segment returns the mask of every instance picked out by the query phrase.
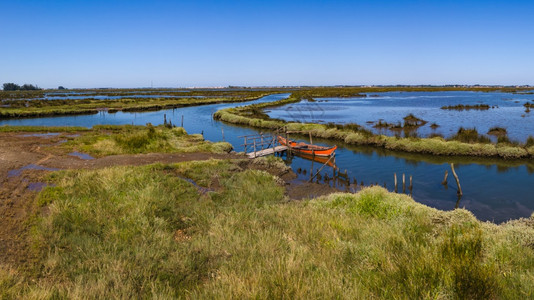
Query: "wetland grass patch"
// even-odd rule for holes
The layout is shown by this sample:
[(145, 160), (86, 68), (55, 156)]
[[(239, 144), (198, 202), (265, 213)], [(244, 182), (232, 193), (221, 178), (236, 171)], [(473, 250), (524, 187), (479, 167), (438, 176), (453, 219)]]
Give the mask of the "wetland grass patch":
[(208, 152), (217, 153), (229, 153), (232, 149), (231, 144), (224, 142), (213, 143), (205, 140), (202, 136), (198, 134), (188, 135), (186, 131), (180, 127), (171, 128), (164, 126), (153, 126), (149, 124), (145, 126), (122, 125), (118, 126), (104, 125), (95, 126), (91, 132), (71, 140), (61, 146), (70, 150), (86, 152), (92, 155), (99, 156), (126, 154), (153, 153), (155, 152), (172, 153)]
[[(36, 222), (33, 237), (35, 250), (41, 255), (32, 274), (24, 275), (0, 266), (0, 297), (67, 298), (339, 298), (343, 299), (370, 298), (433, 299), (437, 298), (480, 299), (496, 298), (513, 299), (532, 297), (534, 289), (534, 260), (532, 219), (515, 221), (500, 225), (480, 222), (465, 210), (441, 211), (417, 203), (405, 195), (390, 193), (379, 187), (367, 188), (356, 194), (336, 194), (312, 200), (288, 202), (277, 179), (264, 171), (240, 169), (239, 163), (223, 160), (137, 167), (116, 167), (99, 170), (65, 171), (54, 173), (50, 179), (58, 185), (42, 191), (38, 198), (50, 211)], [(190, 178), (205, 188), (217, 181), (212, 192), (200, 194), (194, 185), (179, 177)]]

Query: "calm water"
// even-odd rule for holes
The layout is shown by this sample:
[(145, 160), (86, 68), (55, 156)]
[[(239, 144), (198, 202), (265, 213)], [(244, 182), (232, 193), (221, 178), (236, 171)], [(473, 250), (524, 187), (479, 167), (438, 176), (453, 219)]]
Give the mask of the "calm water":
[(25, 100), (79, 100), (85, 99), (108, 100), (112, 100), (132, 98), (205, 98), (205, 96), (188, 96), (166, 95), (149, 95), (145, 94), (137, 95), (130, 95), (127, 94), (123, 95), (117, 95), (113, 96), (105, 95), (78, 95), (58, 96), (48, 95), (44, 97), (40, 98), (24, 99)]
[[(415, 200), (430, 206), (449, 211), (457, 206), (471, 210), (479, 219), (499, 222), (521, 217), (529, 217), (534, 210), (534, 186), (534, 164), (528, 166), (522, 162), (508, 162), (488, 160), (437, 158), (429, 156), (389, 152), (384, 150), (338, 144), (336, 160), (337, 165), (343, 172), (346, 168), (351, 183), (356, 179), (359, 186), (362, 180), (366, 186), (372, 183), (385, 184), (389, 190), (393, 190), (393, 173), (397, 172), (399, 183), (403, 172), (407, 178), (413, 174), (413, 188), (412, 193)], [(238, 136), (258, 133), (255, 129), (230, 125), (213, 120), (212, 114), (223, 108), (236, 106), (236, 104), (217, 104), (149, 112), (135, 113), (119, 112), (112, 114), (105, 112), (92, 115), (10, 120), (0, 120), (0, 125), (89, 126), (100, 124), (130, 124), (143, 125), (150, 122), (155, 125), (162, 124), (164, 114), (174, 123), (179, 125), (184, 114), (184, 126), (188, 133), (204, 133), (205, 138), (212, 141), (222, 141), (222, 129), (226, 140), (233, 144), (237, 151), (242, 151), (242, 140)], [(449, 168), (448, 162), (454, 162), (462, 185), (464, 195), (458, 203), (455, 180), (450, 175), (448, 189), (441, 185), (444, 171)], [(294, 157), (288, 161), (294, 170), (307, 170), (305, 176), (302, 171), (298, 176), (302, 180), (308, 180), (311, 168), (317, 169), (321, 165), (298, 157)], [(258, 100), (237, 104), (246, 105), (253, 103), (268, 102), (286, 98), (288, 94), (269, 95)], [(334, 143), (327, 141), (314, 139), (315, 144), (329, 145)], [(332, 175), (332, 168), (326, 166), (320, 173)], [(343, 190), (347, 187), (339, 182), (335, 185)], [(374, 101), (378, 99), (361, 99)]]
[[(290, 121), (297, 121), (321, 123), (333, 122), (338, 123), (357, 123), (376, 133), (391, 135), (396, 133), (386, 129), (375, 129), (369, 122), (376, 122), (381, 120), (391, 123), (402, 122), (404, 117), (410, 113), (429, 122), (416, 132), (421, 136), (427, 136), (433, 133), (438, 133), (448, 137), (455, 134), (460, 127), (469, 128), (475, 127), (479, 132), (485, 134), (492, 127), (497, 126), (506, 128), (510, 139), (524, 142), (530, 135), (534, 135), (534, 112), (526, 113), (523, 104), (527, 102), (533, 103), (534, 95), (528, 94), (518, 94), (494, 92), (490, 93), (480, 92), (462, 92), (392, 92), (367, 94), (367, 98), (321, 98), (314, 102), (305, 101), (276, 108), (269, 109), (268, 114), (272, 117)], [(484, 104), (497, 107), (482, 111), (477, 110), (461, 111), (439, 109), (443, 106), (452, 106), (461, 104)], [(429, 127), (434, 122), (441, 126), (434, 130)]]

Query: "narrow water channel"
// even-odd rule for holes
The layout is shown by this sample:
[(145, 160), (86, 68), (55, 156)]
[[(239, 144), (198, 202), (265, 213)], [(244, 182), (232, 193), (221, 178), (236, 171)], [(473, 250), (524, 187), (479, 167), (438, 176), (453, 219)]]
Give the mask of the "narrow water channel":
[[(449, 210), (459, 207), (468, 209), (481, 220), (487, 220), (499, 223), (511, 219), (530, 216), (534, 210), (534, 164), (521, 161), (507, 161), (486, 159), (433, 157), (425, 155), (394, 152), (366, 147), (356, 147), (335, 142), (338, 146), (336, 164), (342, 171), (346, 170), (351, 185), (341, 182), (328, 181), (343, 190), (351, 190), (355, 188), (354, 179), (360, 187), (362, 181), (365, 185), (374, 184), (385, 185), (389, 190), (393, 190), (393, 174), (397, 173), (399, 184), (399, 192), (402, 192), (402, 173), (406, 176), (407, 187), (405, 192), (409, 194), (408, 185), (409, 175), (413, 176), (412, 196), (417, 201), (438, 209)], [(239, 136), (259, 133), (256, 129), (231, 125), (213, 120), (212, 116), (218, 109), (255, 103), (274, 101), (288, 97), (289, 94), (268, 95), (258, 100), (236, 104), (220, 104), (181, 108), (150, 112), (133, 113), (125, 112), (110, 113), (104, 112), (92, 115), (0, 120), (0, 125), (73, 126), (83, 126), (90, 127), (100, 124), (127, 124), (144, 125), (149, 122), (155, 125), (162, 124), (164, 113), (175, 125), (180, 125), (183, 114), (184, 126), (188, 133), (203, 133), (205, 138), (212, 141), (221, 141), (224, 133), (225, 140), (231, 143), (237, 151), (243, 151), (240, 145), (244, 142)], [(315, 173), (321, 164), (298, 157), (294, 157), (287, 161), (298, 174), (300, 180), (309, 180), (312, 166)], [(449, 162), (454, 162), (464, 193), (463, 197), (458, 201), (454, 179), (450, 175), (447, 187), (441, 184), (445, 170), (450, 170)], [(330, 177), (333, 171), (331, 167), (325, 167), (321, 172), (320, 182), (324, 183), (325, 173)], [(315, 139), (313, 143), (327, 145), (335, 144), (330, 141)]]

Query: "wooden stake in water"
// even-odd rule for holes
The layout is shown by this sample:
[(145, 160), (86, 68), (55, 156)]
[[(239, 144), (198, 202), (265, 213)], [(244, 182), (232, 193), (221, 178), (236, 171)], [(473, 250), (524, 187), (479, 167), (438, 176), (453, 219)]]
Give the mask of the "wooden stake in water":
[(446, 170), (445, 169), (444, 178), (442, 182), (442, 185), (447, 185), (448, 171)]
[(223, 143), (225, 141), (224, 134), (224, 130), (221, 126), (222, 138)]
[(184, 123), (184, 115), (182, 115), (181, 118), (181, 126), (183, 129)]
[(454, 168), (454, 164), (452, 162), (451, 164), (451, 168), (453, 175), (455, 178), (457, 185), (458, 189), (457, 193), (459, 196), (463, 195), (462, 189), (461, 188), (459, 179), (456, 173)]
[(405, 175), (403, 172), (402, 177), (403, 189), (403, 193), (405, 193), (405, 186), (406, 188), (405, 181)]
[(395, 172), (394, 175), (394, 190), (396, 193), (398, 189), (397, 188), (397, 176)]

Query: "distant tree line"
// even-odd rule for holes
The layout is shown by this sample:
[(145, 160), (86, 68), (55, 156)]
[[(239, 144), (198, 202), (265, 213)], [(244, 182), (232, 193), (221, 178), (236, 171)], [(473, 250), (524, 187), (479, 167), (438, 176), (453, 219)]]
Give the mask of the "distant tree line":
[(13, 83), (4, 83), (3, 86), (3, 90), (6, 91), (28, 90), (42, 90), (38, 86), (30, 84), (25, 84), (21, 86), (17, 84)]

